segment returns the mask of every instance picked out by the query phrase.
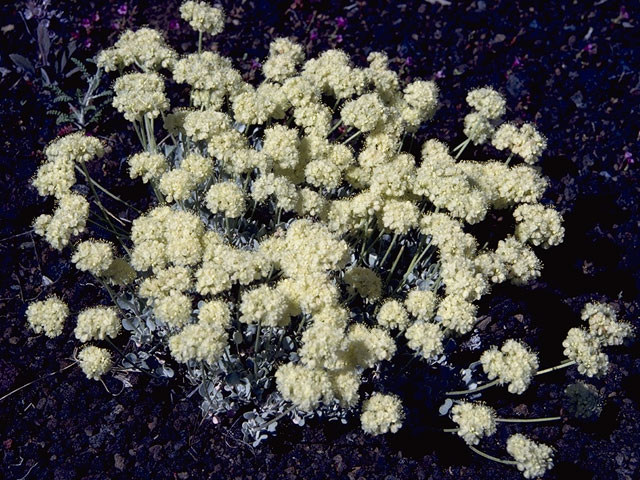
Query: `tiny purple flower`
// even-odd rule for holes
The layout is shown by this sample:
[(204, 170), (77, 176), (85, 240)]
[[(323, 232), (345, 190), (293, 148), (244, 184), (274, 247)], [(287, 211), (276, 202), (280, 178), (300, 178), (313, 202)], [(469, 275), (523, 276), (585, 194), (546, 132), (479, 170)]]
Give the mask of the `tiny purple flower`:
[(341, 16), (335, 18), (336, 27), (338, 28), (342, 28), (346, 27), (347, 23), (347, 22), (346, 18), (345, 18)]
[(511, 66), (511, 68), (518, 67), (522, 66), (523, 64), (519, 57), (515, 57), (513, 62)]
[(250, 64), (251, 69), (254, 70), (262, 67), (262, 64), (256, 59), (251, 59)]
[(180, 25), (178, 20), (177, 19), (173, 19), (171, 20), (170, 21), (168, 27), (171, 30), (178, 30), (180, 29)]
[(407, 56), (405, 60), (405, 65), (408, 66), (413, 66), (414, 64), (413, 58), (411, 56)]
[(128, 8), (127, 4), (122, 4), (118, 7), (117, 12), (120, 15), (126, 15)]
[(98, 22), (100, 20), (100, 16), (98, 12), (95, 12), (92, 16), (91, 20), (92, 20), (93, 24), (94, 23)]
[(434, 76), (435, 76), (436, 79), (440, 79), (445, 78), (445, 76), (444, 69), (440, 69), (440, 70), (436, 72)]
[(621, 6), (620, 9), (619, 14), (619, 18), (622, 19), (629, 19), (629, 14), (626, 9), (625, 6)]
[(631, 152), (627, 151), (624, 154), (624, 162), (628, 165), (634, 164), (635, 162), (635, 161)]
[(90, 38), (86, 38), (83, 43), (83, 44), (85, 48), (90, 48), (92, 44), (92, 42)]
[(339, 34), (335, 36), (335, 42), (338, 43), (342, 43), (343, 41), (343, 36), (340, 34)]
[(316, 30), (315, 29), (310, 32), (310, 40), (316, 40), (318, 38), (318, 34)]
[(583, 51), (585, 51), (590, 54), (591, 54), (595, 53), (596, 49), (596, 45), (592, 43), (588, 43), (583, 49)]
[(91, 19), (87, 18), (83, 18), (81, 21), (81, 25), (85, 28), (87, 28), (91, 26)]

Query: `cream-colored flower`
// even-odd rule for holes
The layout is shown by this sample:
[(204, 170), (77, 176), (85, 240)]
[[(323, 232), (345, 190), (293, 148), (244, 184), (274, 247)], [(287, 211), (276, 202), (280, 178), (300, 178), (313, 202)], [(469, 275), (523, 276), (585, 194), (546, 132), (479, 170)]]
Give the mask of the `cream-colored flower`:
[(394, 395), (387, 395), (379, 393), (374, 393), (371, 397), (363, 402), (361, 417), (361, 425), (364, 432), (373, 435), (378, 435), (390, 432), (395, 433), (401, 428), (404, 418), (404, 411), (400, 399)]

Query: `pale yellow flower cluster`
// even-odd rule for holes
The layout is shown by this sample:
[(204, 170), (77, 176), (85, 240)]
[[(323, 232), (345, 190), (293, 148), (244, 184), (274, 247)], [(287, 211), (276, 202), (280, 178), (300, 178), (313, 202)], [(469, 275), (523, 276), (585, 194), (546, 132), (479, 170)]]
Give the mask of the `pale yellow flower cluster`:
[[(152, 184), (160, 204), (132, 222), (130, 265), (102, 241), (80, 242), (72, 259), (79, 268), (121, 285), (137, 275), (137, 295), (157, 319), (159, 331), (175, 360), (194, 366), (200, 362), (223, 365), (230, 335), (241, 345), (253, 331), (254, 349), (273, 348), (274, 333), (300, 346), (287, 363), (275, 367), (275, 386), (283, 398), (302, 411), (312, 411), (323, 405), (357, 406), (363, 372), (393, 358), (398, 347), (391, 333), (404, 334), (408, 348), (429, 362), (443, 354), (446, 337), (469, 333), (476, 325), (476, 303), (494, 284), (508, 280), (521, 285), (539, 276), (541, 265), (531, 246), (547, 248), (562, 242), (564, 231), (560, 214), (540, 203), (547, 181), (530, 165), (509, 166), (501, 161), (458, 161), (446, 144), (431, 138), (411, 153), (405, 150), (422, 123), (432, 118), (438, 106), (438, 87), (434, 82), (418, 80), (403, 86), (383, 53), (371, 52), (366, 68), (355, 67), (344, 52), (333, 49), (305, 62), (303, 47), (288, 39), (273, 40), (263, 67), (264, 81), (256, 87), (244, 81), (229, 59), (208, 51), (178, 57), (152, 29), (127, 32), (113, 48), (101, 53), (99, 63), (110, 71), (135, 66), (143, 73), (128, 73), (115, 80), (113, 105), (133, 123), (145, 151), (129, 157), (130, 176)], [(75, 164), (103, 154), (99, 141), (81, 136), (59, 140), (46, 150), (49, 161), (33, 182), (41, 193), (57, 196), (57, 213), (40, 217), (34, 227), (59, 249), (84, 228), (89, 203), (69, 191), (75, 182)], [(533, 164), (547, 145), (543, 137), (529, 123), (517, 128), (508, 122), (495, 129), (506, 111), (504, 97), (487, 87), (470, 91), (466, 101), (473, 110), (465, 119), (466, 144), (491, 142)], [(508, 340), (501, 349), (491, 348), (480, 357), (485, 373), (517, 394), (525, 391), (538, 367), (537, 357), (518, 341)], [(398, 431), (405, 417), (398, 397), (376, 393), (362, 403), (362, 430), (375, 435)], [(461, 403), (451, 411), (460, 436), (471, 445), (495, 432), (495, 412), (483, 405)], [(485, 219), (490, 209), (510, 209), (516, 221), (516, 231), (491, 249), (479, 248), (477, 239), (464, 229)], [(75, 335), (83, 341), (113, 338), (121, 331), (116, 311), (98, 307), (80, 313)], [(608, 309), (589, 307), (590, 331), (572, 335), (599, 340), (597, 346), (619, 342), (631, 333), (612, 321)], [(180, 13), (199, 33), (219, 34), (224, 24), (224, 12), (203, 2), (186, 1)], [(160, 68), (169, 68), (175, 82), (190, 85), (190, 108), (170, 109)], [(109, 353), (89, 346), (81, 354), (81, 366), (89, 378), (98, 378), (112, 365)], [(29, 322), (47, 333), (59, 333), (67, 312), (58, 305), (48, 315), (33, 307)], [(156, 144), (153, 120), (162, 115), (165, 131)], [(432, 269), (415, 266), (425, 253)], [(569, 346), (570, 359), (583, 354)], [(243, 349), (234, 359), (245, 361)]]
[(515, 233), (516, 238), (523, 243), (527, 242), (533, 245), (548, 248), (560, 244), (564, 236), (564, 229), (561, 216), (557, 211), (539, 204), (522, 204), (515, 209), (513, 215), (517, 223)]
[(189, 173), (192, 177), (195, 184), (201, 184), (211, 176), (213, 171), (213, 163), (211, 159), (199, 154), (200, 153), (192, 152), (186, 155), (182, 160), (180, 167), (183, 170)]
[(426, 290), (412, 289), (407, 295), (404, 304), (408, 312), (418, 320), (427, 321), (432, 319), (437, 301), (437, 297), (432, 291)]
[(532, 124), (526, 123), (519, 128), (510, 123), (505, 123), (497, 129), (492, 139), (493, 146), (499, 150), (507, 149), (519, 156), (528, 164), (535, 164), (546, 148), (547, 144), (545, 137), (540, 134)]
[(84, 231), (89, 214), (89, 204), (85, 198), (79, 194), (67, 193), (58, 199), (57, 206), (52, 215), (44, 214), (37, 217), (33, 223), (34, 230), (37, 234), (43, 236), (52, 247), (61, 250), (69, 243), (71, 237)]
[(627, 323), (618, 321), (615, 311), (609, 305), (598, 303), (587, 303), (583, 308), (581, 315), (582, 320), (588, 321), (588, 329), (578, 328), (571, 328), (562, 344), (564, 348), (564, 355), (577, 363), (578, 371), (589, 377), (598, 376), (607, 372), (609, 366), (608, 355), (602, 351), (602, 347), (622, 344), (625, 339), (633, 336), (633, 326)]
[(106, 349), (90, 345), (83, 348), (78, 355), (78, 361), (82, 370), (89, 379), (96, 380), (100, 380), (102, 376), (112, 368), (113, 362), (110, 352)]
[(387, 119), (387, 115), (384, 104), (376, 93), (362, 95), (356, 99), (347, 101), (341, 111), (341, 117), (345, 125), (352, 126), (363, 132), (369, 132), (375, 129), (379, 124), (384, 123)]
[(349, 58), (344, 51), (336, 50), (328, 50), (323, 53), (316, 59), (307, 60), (303, 68), (302, 77), (314, 86), (320, 92), (333, 96), (337, 99), (346, 99), (364, 92), (367, 82), (365, 70), (351, 66)]
[(43, 333), (48, 337), (53, 338), (59, 336), (63, 330), (65, 322), (69, 314), (69, 308), (65, 302), (54, 296), (44, 300), (30, 303), (26, 311), (27, 320), (31, 328), (37, 333)]
[(82, 271), (86, 271), (96, 276), (102, 276), (110, 267), (114, 260), (114, 252), (113, 247), (109, 242), (91, 240), (79, 243), (71, 259), (78, 269)]
[(503, 96), (489, 87), (475, 89), (470, 91), (466, 97), (467, 103), (475, 110), (464, 117), (464, 134), (475, 144), (482, 144), (486, 142), (494, 135), (495, 125), (506, 111), (506, 102)]
[(410, 325), (406, 330), (404, 334), (407, 340), (407, 346), (427, 360), (432, 359), (438, 355), (442, 354), (444, 350), (443, 342), (444, 338), (444, 333), (441, 327), (436, 323), (427, 322), (422, 320), (418, 320)]
[(150, 181), (158, 181), (168, 168), (168, 163), (164, 155), (157, 153), (142, 152), (134, 155), (129, 158), (128, 161), (130, 168), (130, 177), (133, 179), (141, 177), (144, 184)]
[(396, 329), (401, 331), (405, 330), (409, 323), (409, 318), (408, 313), (400, 301), (392, 299), (387, 299), (382, 305), (378, 311), (376, 318), (379, 325), (387, 329), (392, 330)]
[(484, 371), (490, 380), (497, 378), (499, 384), (508, 384), (508, 391), (512, 393), (519, 394), (523, 393), (528, 387), (539, 366), (537, 355), (529, 350), (525, 345), (513, 339), (508, 339), (500, 349), (494, 346), (483, 353), (480, 360)]
[(363, 431), (372, 435), (378, 435), (390, 432), (395, 433), (401, 428), (404, 418), (404, 411), (400, 399), (394, 395), (387, 395), (379, 393), (375, 393), (363, 403), (361, 418), (361, 424)]
[(139, 217), (132, 223), (131, 236), (134, 246), (131, 257), (132, 266), (139, 271), (144, 271), (150, 268), (157, 269), (165, 268), (169, 263), (180, 266), (193, 265), (201, 260), (203, 252), (202, 238), (204, 233), (204, 226), (199, 218), (191, 212), (175, 210), (163, 205), (152, 210), (147, 214)]
[(445, 209), (450, 212), (452, 216), (463, 219), (469, 223), (477, 223), (484, 218), (488, 209), (488, 198), (482, 189), (475, 188), (471, 181), (449, 153), (447, 146), (438, 140), (427, 140), (422, 149), (422, 163), (417, 171), (413, 192), (417, 195), (425, 196), (437, 207)]
[(229, 181), (214, 184), (208, 191), (205, 198), (205, 202), (207, 206), (212, 213), (219, 213), (229, 218), (237, 218), (243, 215), (246, 209), (246, 203), (243, 190), (236, 183)]
[(271, 327), (285, 327), (290, 321), (289, 308), (287, 299), (279, 290), (264, 284), (253, 289), (245, 291), (242, 295), (239, 308), (242, 314), (239, 318), (240, 322), (251, 324), (259, 324)]
[(113, 105), (118, 111), (123, 113), (124, 117), (131, 122), (144, 120), (142, 118), (154, 119), (169, 108), (169, 103), (165, 93), (165, 87), (163, 78), (159, 75), (155, 73), (129, 73), (118, 78), (114, 84), (114, 92)]
[(510, 436), (507, 441), (507, 452), (514, 458), (517, 463), (517, 468), (522, 472), (524, 477), (528, 479), (537, 478), (541, 477), (548, 470), (553, 467), (553, 452), (552, 448), (542, 443), (535, 442), (523, 435), (518, 433)]
[(382, 282), (378, 274), (374, 271), (368, 268), (355, 266), (345, 271), (344, 276), (344, 281), (348, 286), (350, 295), (352, 295), (357, 292), (357, 294), (366, 299), (375, 300), (381, 296), (382, 290)]
[(310, 411), (315, 409), (321, 402), (328, 403), (332, 398), (331, 382), (328, 373), (319, 369), (311, 369), (299, 364), (287, 363), (279, 367), (275, 374), (276, 383), (278, 390), (282, 395), (284, 399), (290, 401), (297, 407), (304, 411)]
[(170, 266), (170, 267), (156, 270), (153, 276), (144, 279), (139, 286), (138, 292), (141, 297), (154, 300), (159, 299), (172, 293), (183, 293), (193, 287), (193, 280), (190, 270), (184, 266)]
[(181, 17), (188, 22), (193, 29), (200, 32), (205, 32), (212, 35), (216, 35), (223, 31), (225, 19), (223, 9), (212, 7), (204, 1), (194, 1), (190, 0), (183, 3), (180, 8)]
[(241, 93), (245, 88), (241, 76), (233, 67), (229, 60), (213, 52), (206, 51), (201, 53), (190, 54), (177, 61), (173, 69), (173, 77), (176, 82), (189, 84), (192, 88), (191, 99), (194, 106), (206, 108), (217, 109), (222, 107), (226, 95), (236, 92)]
[(117, 337), (121, 330), (121, 321), (115, 308), (99, 306), (83, 310), (78, 316), (77, 325), (74, 332), (77, 339), (83, 342), (87, 342), (91, 340), (103, 340), (108, 337), (113, 338)]
[(487, 437), (493, 435), (496, 431), (496, 412), (490, 407), (480, 403), (461, 402), (451, 408), (452, 419), (458, 426), (457, 435), (461, 437), (469, 445), (477, 445), (482, 437)]
[(117, 70), (121, 71), (127, 67), (136, 66), (146, 72), (157, 71), (163, 68), (172, 68), (178, 56), (176, 52), (168, 46), (160, 33), (153, 29), (144, 27), (134, 31), (129, 30), (123, 33), (113, 47), (101, 51), (97, 58), (97, 64), (108, 72)]
[(219, 326), (201, 321), (195, 324), (191, 324), (186, 326), (178, 333), (169, 338), (169, 348), (174, 359), (182, 363), (186, 363), (190, 361), (205, 361), (213, 365), (221, 356), (227, 344), (227, 336), (225, 330), (219, 328)]
[(304, 54), (301, 46), (285, 38), (280, 38), (273, 41), (269, 47), (269, 55), (263, 64), (263, 72), (267, 80), (278, 82), (282, 82), (296, 73), (297, 67), (301, 64), (304, 59)]
[(81, 132), (77, 132), (59, 138), (49, 144), (45, 150), (47, 161), (40, 166), (32, 182), (41, 196), (53, 195), (58, 200), (63, 196), (69, 194), (71, 188), (76, 182), (75, 169), (77, 163), (85, 163), (97, 157), (102, 157), (104, 153), (103, 145), (97, 138), (88, 136)]

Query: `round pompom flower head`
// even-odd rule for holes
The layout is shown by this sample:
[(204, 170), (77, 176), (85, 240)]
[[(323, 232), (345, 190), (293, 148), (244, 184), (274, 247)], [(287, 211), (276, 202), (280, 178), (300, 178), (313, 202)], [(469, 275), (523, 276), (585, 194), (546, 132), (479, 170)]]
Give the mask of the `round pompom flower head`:
[(108, 350), (91, 345), (83, 348), (78, 355), (78, 361), (82, 370), (89, 379), (100, 380), (102, 376), (110, 370), (113, 364), (110, 352)]
[(466, 98), (467, 103), (486, 119), (492, 120), (500, 118), (506, 112), (506, 100), (500, 93), (489, 87), (484, 87), (470, 90)]
[(94, 340), (103, 340), (108, 337), (114, 338), (121, 332), (121, 321), (115, 308), (99, 306), (87, 309), (81, 312), (78, 316), (77, 325), (75, 331), (76, 338), (83, 342)]
[(54, 296), (45, 300), (31, 303), (28, 307), (26, 312), (27, 320), (32, 329), (37, 333), (43, 333), (48, 337), (53, 338), (61, 334), (64, 326), (65, 321), (69, 314), (69, 309), (65, 302)]
[(110, 243), (102, 241), (86, 241), (79, 243), (71, 260), (80, 271), (86, 271), (96, 276), (101, 276), (108, 270), (114, 260), (113, 248)]
[(485, 405), (478, 403), (473, 403), (463, 402), (452, 407), (452, 420), (459, 426), (457, 434), (469, 445), (477, 445), (482, 437), (493, 435), (496, 431), (496, 415), (493, 409)]
[(399, 301), (390, 299), (384, 302), (377, 314), (377, 323), (383, 327), (390, 330), (397, 329), (401, 331), (405, 329), (409, 322), (408, 314), (403, 305)]
[(372, 435), (378, 435), (390, 432), (395, 434), (402, 426), (404, 415), (403, 408), (400, 399), (394, 395), (387, 395), (379, 393), (374, 393), (371, 397), (363, 402), (361, 417), (361, 424), (363, 431)]
[(368, 132), (374, 130), (378, 124), (386, 122), (387, 117), (386, 108), (377, 94), (372, 93), (363, 95), (354, 100), (350, 100), (345, 104), (341, 110), (341, 116), (345, 125), (352, 126), (363, 132)]
[(237, 218), (242, 216), (246, 209), (246, 202), (242, 188), (231, 181), (225, 181), (213, 185), (208, 191), (206, 195), (205, 200), (208, 209), (213, 213), (219, 213), (229, 218)]
[(163, 78), (159, 75), (155, 73), (130, 73), (120, 77), (115, 81), (114, 88), (115, 95), (113, 101), (113, 105), (119, 112), (123, 113), (126, 119), (130, 121), (140, 121), (144, 117), (152, 119), (158, 117), (161, 113), (169, 108), (169, 102), (165, 94), (165, 86)]
[(183, 19), (188, 22), (193, 29), (197, 31), (207, 33), (212, 35), (216, 35), (224, 30), (224, 13), (222, 9), (211, 6), (205, 2), (187, 1), (180, 6), (180, 12)]
[(537, 443), (523, 435), (518, 433), (510, 436), (507, 442), (507, 452), (515, 459), (517, 467), (523, 474), (525, 478), (529, 479), (541, 477), (548, 470), (553, 467), (553, 452), (552, 448), (542, 443)]
[(495, 346), (483, 353), (480, 360), (482, 364), (483, 369), (491, 381), (497, 377), (499, 384), (508, 384), (508, 390), (510, 393), (519, 394), (523, 393), (529, 385), (539, 365), (537, 355), (529, 350), (527, 346), (513, 339), (508, 339), (499, 351)]
[(331, 383), (328, 375), (323, 369), (311, 369), (299, 364), (287, 363), (279, 367), (275, 374), (276, 382), (278, 390), (282, 395), (284, 399), (291, 402), (297, 407), (304, 411), (311, 411), (317, 407), (321, 402), (330, 400), (333, 396), (331, 388)]

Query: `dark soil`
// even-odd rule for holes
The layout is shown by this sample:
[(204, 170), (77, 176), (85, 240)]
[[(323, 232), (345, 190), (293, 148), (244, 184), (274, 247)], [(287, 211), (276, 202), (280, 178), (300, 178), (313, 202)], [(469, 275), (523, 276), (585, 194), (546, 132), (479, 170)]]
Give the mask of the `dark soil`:
[[(501, 287), (482, 302), (480, 314), (488, 320), (479, 334), (482, 345), (498, 344), (510, 336), (521, 336), (539, 352), (543, 366), (555, 364), (562, 357), (561, 341), (568, 329), (578, 324), (581, 305), (588, 300), (614, 301), (621, 316), (639, 326), (640, 254), (638, 196), (640, 181), (640, 93), (639, 4), (612, 0), (540, 2), (509, 0), (461, 2), (450, 1), (350, 2), (296, 0), (292, 2), (224, 2), (230, 19), (226, 31), (205, 45), (233, 58), (249, 80), (256, 75), (256, 63), (265, 57), (270, 39), (289, 35), (306, 45), (310, 57), (329, 47), (343, 48), (361, 65), (371, 50), (385, 50), (405, 79), (438, 79), (443, 106), (423, 133), (457, 144), (461, 138), (465, 91), (488, 83), (507, 95), (510, 119), (535, 122), (550, 142), (542, 167), (552, 182), (544, 200), (564, 213), (567, 235), (564, 244), (541, 254), (545, 265), (543, 280), (527, 288)], [(75, 368), (43, 379), (1, 401), (2, 478), (102, 479), (109, 478), (315, 479), (338, 478), (361, 479), (518, 479), (519, 472), (473, 455), (457, 437), (434, 432), (444, 421), (427, 414), (440, 403), (427, 389), (435, 370), (414, 370), (392, 387), (404, 395), (409, 412), (406, 428), (396, 435), (372, 438), (360, 433), (356, 419), (347, 425), (313, 423), (303, 428), (284, 422), (277, 436), (253, 452), (234, 440), (233, 419), (221, 419), (221, 425), (201, 421), (197, 395), (188, 399), (178, 382), (160, 382), (134, 375), (126, 377), (134, 386), (120, 391), (120, 382), (112, 378), (104, 385), (87, 379)], [(61, 131), (46, 113), (52, 102), (40, 80), (19, 75), (7, 55), (17, 53), (35, 61), (38, 48), (20, 16), (22, 2), (0, 6), (0, 127), (1, 139), (0, 308), (3, 320), (0, 332), (0, 395), (68, 365), (77, 343), (70, 334), (71, 325), (54, 341), (35, 335), (24, 326), (25, 303), (57, 292), (76, 306), (99, 302), (98, 288), (35, 235), (28, 233), (33, 217), (52, 206), (29, 185), (47, 142)], [(484, 397), (504, 415), (564, 415), (563, 421), (539, 426), (502, 428), (501, 443), (509, 432), (522, 431), (556, 447), (556, 464), (548, 479), (640, 479), (640, 350), (636, 344), (610, 350), (611, 369), (605, 378), (588, 380), (602, 392), (603, 412), (591, 422), (569, 419), (562, 396), (564, 386), (578, 378), (575, 368), (545, 376), (520, 398), (493, 391)], [(76, 56), (85, 59), (114, 42), (120, 29), (148, 24), (168, 32), (169, 42), (181, 52), (193, 49), (193, 33), (178, 18), (178, 2), (129, 1), (127, 14), (118, 13), (118, 2), (53, 1), (59, 14), (49, 26), (59, 37), (51, 51), (76, 38), (81, 47)], [(122, 162), (132, 133), (111, 135), (125, 124), (109, 110), (93, 133), (106, 138), (112, 149), (95, 172), (114, 190), (135, 202), (141, 188), (125, 178)], [(463, 349), (457, 359), (463, 364), (475, 360), (478, 353)], [(67, 88), (76, 80), (54, 78)], [(335, 17), (344, 17), (347, 25), (339, 26)]]

